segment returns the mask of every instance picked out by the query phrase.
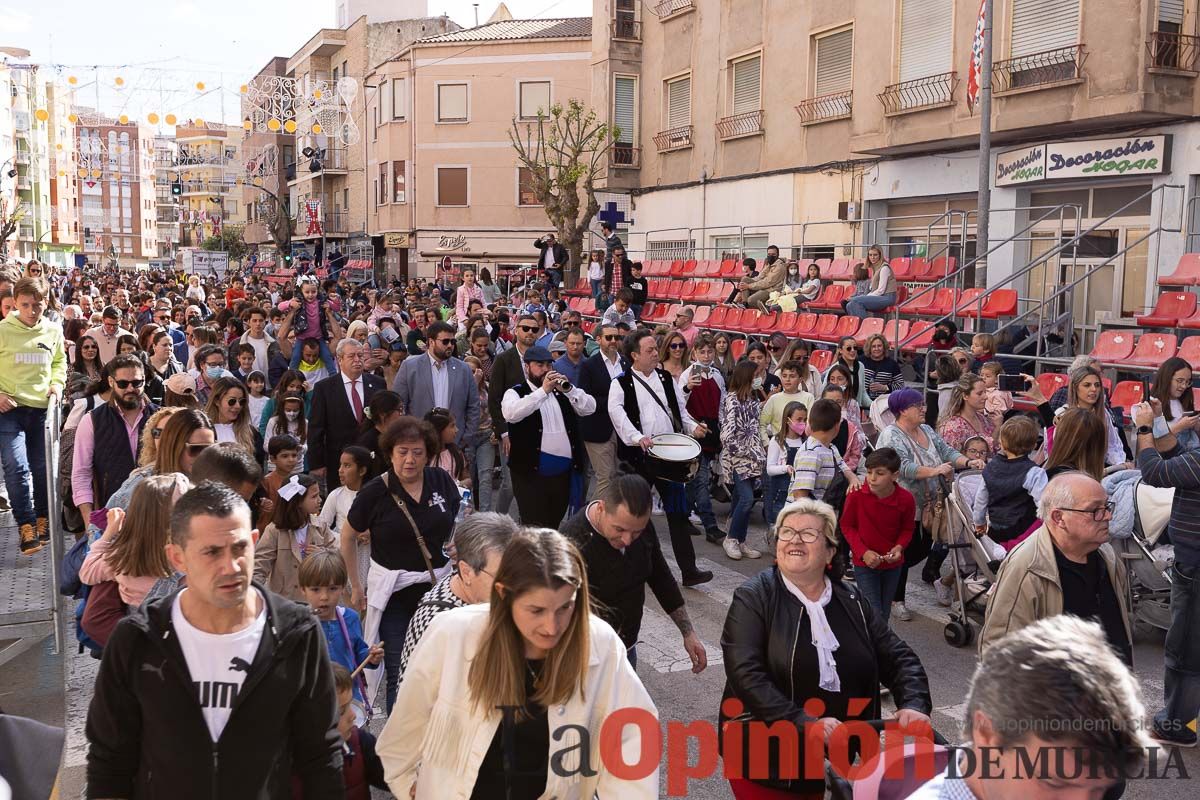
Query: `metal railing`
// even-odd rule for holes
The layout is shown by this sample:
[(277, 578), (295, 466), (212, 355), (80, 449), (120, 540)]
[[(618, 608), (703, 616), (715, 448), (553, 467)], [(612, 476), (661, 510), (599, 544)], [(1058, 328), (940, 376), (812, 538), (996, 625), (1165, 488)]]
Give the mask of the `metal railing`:
[(615, 40), (630, 41), (640, 42), (642, 37), (641, 34), (641, 22), (635, 19), (621, 16), (612, 20), (611, 25), (611, 38)]
[(853, 91), (842, 92), (824, 95), (804, 100), (794, 108), (799, 116), (803, 125), (811, 124), (850, 117), (852, 112)]
[(1198, 74), (1197, 62), (1200, 55), (1200, 37), (1168, 31), (1153, 31), (1146, 43), (1150, 69), (1161, 69), (1187, 73), (1193, 75)]
[(942, 74), (929, 76), (889, 85), (877, 96), (885, 109), (885, 113), (894, 114), (945, 105), (953, 102), (953, 95), (958, 83), (957, 73), (953, 71)]
[(992, 78), (996, 92), (1003, 92), (1025, 88), (1055, 84), (1080, 78), (1088, 54), (1083, 43), (993, 62)]
[(676, 14), (694, 9), (694, 0), (662, 0), (654, 6), (654, 12), (661, 20)]
[(662, 153), (692, 147), (692, 125), (673, 128), (656, 134), (653, 139), (658, 152)]
[[(348, 214), (343, 211), (323, 212), (321, 219), (323, 235), (338, 234), (344, 234), (348, 232)], [(293, 235), (301, 237), (310, 235), (317, 236), (322, 234), (308, 234), (309, 221), (304, 215), (293, 219)]]
[(763, 132), (764, 111), (756, 110), (726, 117), (719, 119), (716, 124), (719, 138), (725, 140), (743, 136), (756, 135)]
[(612, 148), (610, 155), (610, 165), (617, 168), (638, 169), (641, 165), (641, 148), (629, 144), (617, 143)]

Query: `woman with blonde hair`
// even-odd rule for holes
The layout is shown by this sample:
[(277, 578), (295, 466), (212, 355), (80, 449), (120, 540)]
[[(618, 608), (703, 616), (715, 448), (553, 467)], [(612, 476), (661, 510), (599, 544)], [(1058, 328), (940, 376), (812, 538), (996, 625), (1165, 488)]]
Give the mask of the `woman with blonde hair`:
[(212, 421), (218, 442), (228, 441), (238, 443), (261, 464), (264, 458), (263, 445), (263, 436), (251, 421), (248, 406), (248, 392), (244, 385), (235, 378), (225, 377), (217, 380), (213, 385), (205, 412)]
[(148, 419), (145, 426), (139, 455), (138, 466), (143, 467), (153, 464), (156, 460), (159, 440), (170, 416), (180, 409), (176, 407), (165, 407), (158, 410)]
[[(1128, 469), (1133, 466), (1126, 458), (1125, 448), (1122, 442), (1121, 435), (1105, 404), (1102, 372), (1097, 368), (1089, 365), (1072, 370), (1069, 374), (1066, 408), (1079, 408), (1092, 414), (1105, 426), (1105, 453), (1104, 464)], [(1058, 432), (1053, 430), (1048, 438), (1049, 447), (1053, 448)]]
[(662, 337), (659, 355), (662, 368), (672, 375), (677, 384), (682, 374), (690, 364), (688, 353), (689, 345), (683, 334), (676, 330), (670, 330)]
[[(212, 425), (203, 413), (194, 409), (174, 407), (160, 410), (148, 420), (145, 429), (144, 442), (154, 439), (154, 460), (135, 468), (107, 502), (108, 508), (128, 508), (134, 491), (145, 479), (158, 475), (178, 473), (188, 476), (195, 458), (206, 448), (216, 441)], [(172, 412), (164, 418), (159, 418), (162, 411)]]
[[(490, 602), (440, 613), (426, 630), (405, 671), (395, 705), (376, 747), (390, 788), (397, 797), (430, 800), (434, 798), (485, 796), (520, 798), (658, 798), (657, 768), (639, 780), (619, 780), (599, 757), (600, 729), (606, 718), (618, 709), (643, 710), (652, 718), (658, 712), (630, 664), (623, 643), (609, 624), (590, 612), (586, 568), (579, 551), (559, 532), (546, 529), (526, 529), (512, 538), (496, 571)], [(642, 744), (639, 725), (626, 725), (621, 731), (621, 751), (629, 764), (637, 760)]]
[(950, 447), (960, 452), (968, 439), (978, 436), (986, 441), (990, 454), (996, 452), (997, 445), (995, 435), (996, 424), (993, 418), (984, 411), (987, 397), (985, 381), (978, 374), (967, 372), (960, 377), (951, 395), (946, 409), (937, 422), (937, 432)]

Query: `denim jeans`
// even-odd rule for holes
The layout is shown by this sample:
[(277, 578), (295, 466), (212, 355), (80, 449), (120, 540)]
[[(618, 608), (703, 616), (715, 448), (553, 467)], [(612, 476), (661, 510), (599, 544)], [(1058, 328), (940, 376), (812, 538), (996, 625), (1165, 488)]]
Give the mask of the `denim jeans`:
[[(322, 340), (318, 340), (319, 346), (319, 356), (328, 371), (329, 375), (336, 375), (338, 371), (335, 361), (326, 341)], [(303, 347), (299, 339), (293, 347), (293, 351), (289, 366), (289, 368), (294, 370), (299, 369)]]
[(695, 511), (700, 518), (705, 529), (717, 527), (717, 521), (713, 511), (710, 491), (711, 471), (710, 465), (712, 460), (711, 456), (707, 454), (701, 454), (699, 465), (696, 475), (686, 486), (686, 491), (689, 508)]
[(4, 480), (13, 514), (18, 525), (34, 524), (38, 517), (48, 517), (48, 505), (44, 432), (46, 409), (18, 406), (0, 415), (0, 450), (3, 454)]
[(747, 537), (749, 520), (754, 502), (754, 477), (743, 478), (735, 473), (733, 477), (733, 502), (728, 532), (728, 536), (739, 543), (745, 542)]
[(380, 618), (379, 637), (384, 643), (385, 656), (384, 661), (386, 692), (386, 709), (389, 715), (396, 699), (399, 681), (400, 660), (408, 627), (421, 599), (431, 586), (427, 581), (404, 588), (392, 594)]
[(854, 565), (854, 575), (856, 584), (867, 601), (884, 622), (890, 624), (890, 610), (901, 575), (901, 568), (896, 568), (880, 570), (862, 566)]
[(496, 494), (497, 495), (496, 508), (488, 509), (501, 514), (508, 514), (514, 498), (511, 475), (508, 466), (508, 459), (501, 444), (499, 454), (502, 471), (501, 484)]
[(631, 666), (636, 672), (637, 660), (636, 644), (627, 649), (627, 657)]
[(786, 473), (766, 476), (766, 490), (763, 510), (765, 522), (769, 527), (773, 527), (778, 514), (786, 504), (788, 493), (792, 480), (792, 476)]
[(589, 279), (591, 296), (593, 299), (598, 301), (603, 291), (603, 279)]
[(846, 313), (863, 319), (870, 316), (869, 311), (881, 311), (895, 304), (897, 296), (893, 293), (881, 295), (861, 295), (850, 298), (846, 305)]
[(471, 473), (475, 506), (479, 510), (490, 511), (492, 501), (493, 471), (495, 463), (495, 445), (491, 443), (490, 436), (470, 450), (469, 455), (471, 463)]
[(631, 304), (630, 307), (634, 315), (635, 319), (640, 321), (644, 305), (635, 305)]
[(1186, 726), (1194, 720), (1200, 712), (1200, 636), (1195, 635), (1200, 624), (1200, 588), (1196, 585), (1200, 576), (1200, 566), (1175, 563), (1172, 567), (1172, 578), (1170, 603), (1171, 621), (1166, 636), (1164, 650), (1165, 673), (1164, 678), (1164, 709), (1155, 716), (1155, 727), (1178, 738), (1195, 738)]
[(552, 288), (556, 288), (562, 283), (562, 271), (557, 268), (547, 268), (545, 271), (545, 275), (547, 287)]

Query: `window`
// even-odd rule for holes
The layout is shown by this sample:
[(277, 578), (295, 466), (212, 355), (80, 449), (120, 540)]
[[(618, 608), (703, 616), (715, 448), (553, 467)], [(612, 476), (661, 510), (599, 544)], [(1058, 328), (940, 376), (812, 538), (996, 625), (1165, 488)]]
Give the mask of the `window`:
[(343, 198), (342, 209), (349, 211), (349, 188), (343, 190)]
[(378, 102), (371, 104), (370, 111), (372, 122), (372, 140), (375, 141), (378, 137), (378, 129), (380, 122), (380, 116)]
[(437, 176), (437, 206), (469, 206), (469, 194), (468, 187), (469, 169), (465, 167), (440, 167), (436, 168)]
[(761, 54), (756, 54), (750, 57), (733, 62), (731, 66), (732, 79), (731, 104), (731, 115), (737, 115), (761, 110), (761, 96), (760, 92), (761, 76)]
[(619, 129), (617, 137), (618, 142), (631, 145), (637, 141), (636, 134), (637, 78), (630, 76), (615, 76), (612, 120), (614, 125)]
[(375, 208), (378, 208), (379, 202), (379, 182), (377, 178), (373, 181), (374, 189), (373, 196)]
[(666, 82), (665, 96), (666, 100), (666, 129), (670, 130), (690, 125), (691, 121), (690, 93), (691, 89), (690, 75), (671, 80)]
[(456, 84), (441, 84), (437, 85), (438, 105), (437, 122), (466, 122), (468, 118), (468, 85), (464, 83)]
[(393, 202), (398, 203), (405, 203), (405, 161), (393, 161), (393, 177), (394, 181), (393, 196)]
[(814, 95), (818, 97), (851, 91), (852, 81), (853, 28), (849, 28), (819, 37), (815, 40), (816, 61)]
[(1151, 38), (1151, 48), (1152, 66), (1160, 68), (1194, 70), (1195, 57), (1194, 48), (1189, 47), (1185, 48), (1181, 47), (1183, 40), (1179, 37), (1183, 30), (1184, 14), (1184, 0), (1158, 0), (1157, 24)]
[(387, 204), (389, 201), (389, 189), (388, 162), (379, 163), (379, 204)]
[(380, 124), (385, 124), (393, 118), (393, 113), (391, 107), (391, 94), (388, 85), (388, 81), (382, 81), (378, 91), (380, 110)]
[(952, 69), (953, 47), (952, 29), (953, 15), (953, 0), (903, 0), (901, 7), (899, 64), (898, 79), (901, 83), (948, 72)]
[(538, 81), (534, 82), (521, 82), (518, 87), (519, 101), (519, 108), (518, 112), (521, 119), (537, 119), (540, 111), (544, 115), (548, 115), (551, 95), (551, 84), (547, 81)]
[(401, 120), (406, 118), (407, 101), (406, 92), (406, 79), (395, 79), (391, 81), (392, 105), (392, 109), (393, 119)]
[(334, 66), (332, 70), (331, 77), (332, 83), (336, 86), (339, 79), (339, 74), (338, 67)]
[(531, 170), (525, 167), (518, 167), (518, 206), (540, 206), (536, 193), (533, 188), (533, 175)]
[(1079, 20), (1079, 0), (1013, 0), (1012, 19), (1011, 58), (1015, 58), (1072, 46), (1078, 42)]

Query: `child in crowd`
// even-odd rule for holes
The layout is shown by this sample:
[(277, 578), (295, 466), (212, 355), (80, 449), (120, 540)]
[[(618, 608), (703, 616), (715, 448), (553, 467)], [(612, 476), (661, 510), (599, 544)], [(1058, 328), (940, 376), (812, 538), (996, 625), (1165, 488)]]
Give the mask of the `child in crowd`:
[(998, 387), (998, 379), (1003, 370), (1002, 364), (998, 361), (990, 361), (983, 364), (980, 368), (980, 374), (984, 382), (987, 393), (985, 403), (984, 410), (993, 420), (994, 424), (999, 425), (1003, 419), (1004, 415), (1013, 407), (1013, 398), (1011, 392), (1001, 391)]
[(969, 460), (979, 460), (986, 463), (991, 457), (990, 448), (986, 439), (981, 436), (973, 436), (966, 440), (961, 453)]
[(911, 540), (915, 519), (915, 501), (913, 495), (896, 483), (902, 465), (899, 455), (891, 447), (881, 447), (866, 457), (866, 485), (847, 494), (840, 520), (841, 530), (850, 548), (854, 568), (855, 582), (880, 619), (890, 624), (890, 610), (899, 580), (904, 559), (904, 550)]
[(248, 405), (250, 417), (253, 424), (258, 425), (262, 418), (263, 412), (270, 398), (266, 395), (266, 377), (261, 371), (253, 370), (247, 375), (246, 384), (248, 391)]
[(267, 526), (255, 548), (254, 579), (271, 591), (298, 602), (305, 601), (299, 582), (299, 567), (306, 558), (320, 551), (336, 547), (335, 539), (327, 526), (316, 517), (320, 509), (320, 496), (317, 481), (307, 474), (293, 475), (278, 490), (278, 499), (272, 517), (272, 522)]
[[(372, 453), (364, 447), (352, 445), (343, 449), (340, 455), (338, 474), (341, 485), (330, 492), (325, 501), (320, 514), (320, 519), (332, 532), (335, 540), (338, 540), (349, 511), (371, 467)], [(358, 542), (360, 585), (365, 585), (370, 558), (369, 538)]]
[(1047, 473), (1030, 459), (1030, 453), (1036, 449), (1039, 432), (1037, 424), (1027, 416), (1017, 415), (1004, 422), (998, 433), (1000, 452), (988, 462), (984, 469), (982, 486), (976, 494), (972, 511), (977, 534), (981, 535), (986, 531), (989, 537), (1008, 551), (1025, 538), (1037, 524), (1037, 506), (1047, 482)]
[(780, 365), (777, 371), (781, 384), (782, 390), (771, 395), (763, 406), (760, 415), (760, 434), (764, 441), (768, 442), (778, 434), (787, 430), (784, 424), (786, 407), (793, 403), (802, 403), (805, 409), (809, 408), (816, 399), (809, 392), (799, 389), (801, 364), (795, 361), (787, 361)]
[(637, 319), (635, 313), (630, 309), (633, 301), (633, 294), (627, 287), (623, 287), (616, 294), (613, 304), (606, 309), (601, 318), (601, 325), (616, 325), (623, 322), (632, 330), (636, 325)]
[[(388, 788), (381, 759), (376, 753), (376, 738), (364, 727), (357, 726), (352, 705), (352, 683), (351, 672), (335, 662), (333, 670), (339, 717), (338, 728), (343, 740), (343, 764), (342, 768), (346, 800), (370, 800), (372, 787), (386, 792)], [(297, 786), (298, 779), (293, 778), (293, 800), (302, 800), (303, 788)]]
[(865, 448), (869, 441), (856, 414), (847, 408), (848, 391), (843, 387), (835, 384), (826, 384), (822, 390), (822, 398), (836, 402), (842, 410), (842, 417), (844, 424), (835, 437), (833, 443), (839, 453), (843, 454), (843, 459), (847, 466), (857, 473), (861, 464)]
[(546, 313), (546, 309), (543, 303), (540, 291), (534, 288), (530, 288), (525, 293), (525, 303), (521, 309), (521, 313), (526, 314), (533, 314), (539, 311)]
[(809, 412), (807, 424), (807, 438), (796, 454), (794, 464), (794, 476), (790, 490), (791, 498), (795, 500), (805, 497), (821, 500), (839, 469), (847, 479), (850, 491), (859, 487), (859, 481), (853, 470), (847, 466), (836, 449), (830, 445), (842, 426), (842, 409), (833, 400), (823, 399), (815, 402)]
[(782, 417), (784, 423), (778, 434), (772, 437), (768, 443), (766, 464), (767, 486), (764, 510), (768, 525), (773, 525), (778, 514), (787, 501), (788, 489), (791, 483), (794, 469), (792, 465), (799, 450), (803, 445), (807, 435), (808, 406), (801, 402), (792, 401), (785, 406)]
[(808, 267), (805, 280), (799, 290), (797, 300), (802, 305), (816, 300), (820, 293), (822, 288), (822, 282), (820, 268), (816, 262), (811, 262)]
[[(355, 610), (341, 606), (343, 592), (348, 580), (347, 568), (340, 554), (332, 549), (315, 553), (299, 565), (298, 578), (303, 597), (320, 621), (325, 635), (331, 661), (342, 666), (352, 673), (364, 661), (373, 669), (383, 661), (384, 651), (380, 644), (370, 646), (363, 639), (360, 617)], [(359, 681), (353, 691), (355, 702), (364, 703), (363, 681)]]
[[(329, 346), (332, 314), (325, 297), (320, 294), (316, 279), (311, 276), (300, 277), (298, 288), (300, 296), (289, 301), (289, 314), (292, 320), (291, 328), (295, 331), (297, 343), (312, 340), (317, 343), (319, 357), (325, 368), (327, 376), (338, 372)], [(290, 367), (295, 370), (300, 366), (303, 347), (294, 347)]]
[[(291, 473), (284, 473), (284, 479), (291, 474), (303, 471), (304, 459), (306, 453), (307, 423), (304, 414), (304, 401), (302, 397), (288, 394), (276, 406), (274, 414), (266, 423), (264, 438), (268, 441), (281, 434), (288, 434), (294, 437), (300, 444), (298, 461)], [(268, 471), (279, 469), (272, 457), (268, 457)]]
[(270, 458), (276, 468), (262, 479), (261, 484), (266, 496), (261, 504), (257, 528), (261, 531), (271, 522), (275, 510), (279, 503), (279, 488), (297, 471), (300, 461), (301, 444), (297, 438), (289, 434), (281, 434), (268, 439), (267, 449)]
[(996, 360), (996, 340), (994, 335), (990, 333), (977, 333), (972, 337), (971, 352), (974, 358), (973, 371), (978, 374), (984, 364)]
[(865, 264), (861, 262), (855, 265), (853, 272), (853, 290), (850, 298), (842, 299), (841, 304), (843, 310), (847, 307), (848, 301), (854, 297), (864, 296), (870, 293), (871, 289), (871, 278), (869, 270)]
[(630, 291), (630, 300), (629, 305), (634, 317), (640, 319), (642, 311), (648, 300), (648, 283), (643, 274), (643, 266), (641, 262), (633, 262), (631, 266), (630, 277), (625, 287)]
[(424, 419), (432, 425), (439, 438), (441, 449), (431, 465), (439, 467), (446, 471), (455, 482), (461, 485), (470, 485), (470, 476), (465, 456), (457, 444), (458, 430), (456, 421), (452, 413), (444, 409), (433, 409), (426, 414)]

